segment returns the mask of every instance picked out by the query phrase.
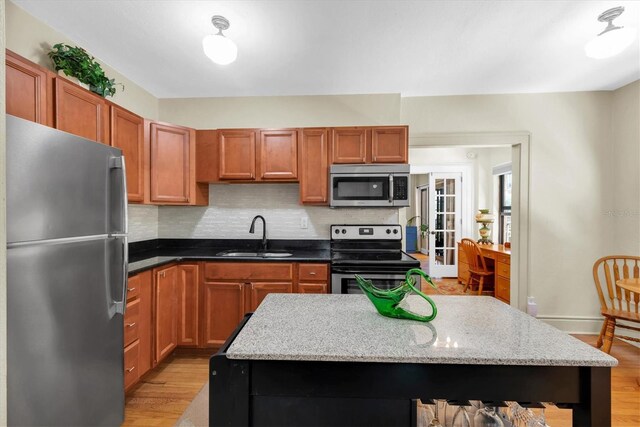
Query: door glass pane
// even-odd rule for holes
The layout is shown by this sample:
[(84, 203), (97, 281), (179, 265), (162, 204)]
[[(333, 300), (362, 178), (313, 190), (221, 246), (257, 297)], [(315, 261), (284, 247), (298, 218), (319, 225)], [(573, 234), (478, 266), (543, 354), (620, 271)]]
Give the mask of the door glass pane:
[(436, 212), (443, 212), (444, 210), (444, 197), (436, 197), (436, 204), (435, 208)]
[(442, 249), (436, 249), (435, 252), (435, 264), (442, 265), (444, 262), (444, 250)]
[(455, 179), (447, 179), (446, 182), (446, 194), (449, 195), (455, 195)]
[(446, 199), (446, 212), (455, 213), (455, 196), (447, 196)]
[(441, 195), (444, 194), (444, 179), (436, 179), (435, 182), (435, 190), (437, 195)]
[(453, 249), (448, 249), (446, 250), (445, 251), (445, 260), (444, 264), (447, 265), (454, 265), (455, 263), (455, 250)]
[(442, 230), (445, 228), (444, 225), (444, 214), (437, 214), (436, 216), (436, 220), (435, 229), (438, 230)]
[(436, 232), (435, 237), (435, 246), (436, 248), (440, 248), (444, 246), (444, 233), (439, 231), (440, 232)]
[(451, 231), (452, 232), (446, 232), (445, 235), (445, 244), (444, 246), (448, 248), (454, 248), (455, 246), (455, 232)]
[(446, 230), (455, 230), (455, 214), (447, 214), (446, 217)]

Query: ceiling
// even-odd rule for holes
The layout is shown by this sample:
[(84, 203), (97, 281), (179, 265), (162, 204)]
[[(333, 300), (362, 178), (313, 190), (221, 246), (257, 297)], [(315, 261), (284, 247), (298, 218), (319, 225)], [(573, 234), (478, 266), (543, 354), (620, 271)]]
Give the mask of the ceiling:
[[(595, 19), (606, 8), (622, 5), (627, 9), (615, 24), (640, 28), (640, 2), (570, 1), (323, 1), (231, 1), (13, 0), (17, 5), (67, 36), (158, 98), (386, 93), (399, 93), (403, 96), (557, 92), (615, 89), (640, 78), (640, 46), (637, 38), (632, 46), (617, 57), (601, 60), (587, 58), (582, 47), (605, 27)], [(209, 20), (213, 14), (225, 15), (232, 24), (225, 34), (237, 43), (239, 51), (237, 61), (227, 66), (215, 65), (203, 54), (201, 42), (204, 35), (215, 32)]]

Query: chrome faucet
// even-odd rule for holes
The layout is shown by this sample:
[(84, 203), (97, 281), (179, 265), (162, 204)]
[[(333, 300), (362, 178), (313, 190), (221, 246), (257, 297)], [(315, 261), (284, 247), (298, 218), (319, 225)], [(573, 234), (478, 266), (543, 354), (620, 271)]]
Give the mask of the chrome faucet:
[(261, 219), (263, 223), (263, 227), (262, 246), (262, 250), (264, 253), (267, 249), (266, 230), (266, 221), (264, 217), (260, 215), (256, 215), (253, 219), (250, 228), (249, 232), (252, 234), (256, 233), (255, 232), (255, 223), (257, 219)]

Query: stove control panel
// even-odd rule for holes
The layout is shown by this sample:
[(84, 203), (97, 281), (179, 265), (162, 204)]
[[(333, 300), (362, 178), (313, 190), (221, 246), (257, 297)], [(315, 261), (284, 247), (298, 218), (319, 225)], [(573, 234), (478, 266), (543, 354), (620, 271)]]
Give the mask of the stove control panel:
[(331, 225), (331, 240), (402, 240), (402, 225)]

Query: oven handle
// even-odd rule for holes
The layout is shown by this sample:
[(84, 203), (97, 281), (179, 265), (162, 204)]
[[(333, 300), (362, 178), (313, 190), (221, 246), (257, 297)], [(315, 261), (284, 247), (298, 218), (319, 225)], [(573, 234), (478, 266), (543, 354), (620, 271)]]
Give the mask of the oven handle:
[(331, 273), (357, 274), (363, 275), (370, 274), (393, 274), (404, 275), (412, 268), (417, 268), (412, 266), (404, 268), (392, 269), (386, 269), (382, 267), (372, 268), (359, 268), (349, 267), (331, 266)]

